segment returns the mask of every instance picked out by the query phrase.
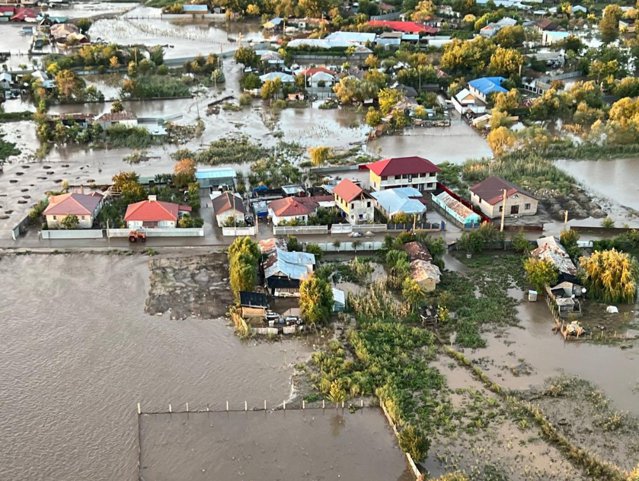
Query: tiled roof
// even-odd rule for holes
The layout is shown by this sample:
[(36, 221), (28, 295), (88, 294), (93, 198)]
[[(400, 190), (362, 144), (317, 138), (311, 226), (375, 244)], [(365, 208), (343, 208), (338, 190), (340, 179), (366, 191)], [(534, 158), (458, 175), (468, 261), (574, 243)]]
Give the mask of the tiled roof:
[(409, 157), (400, 157), (384, 159), (368, 165), (369, 169), (379, 176), (400, 175), (410, 174), (433, 173), (441, 171), (437, 166), (427, 159), (417, 156), (411, 156)]
[(471, 192), (479, 196), (483, 200), (487, 202), (491, 205), (495, 205), (502, 201), (503, 191), (507, 190), (507, 198), (517, 193), (521, 193), (530, 197), (533, 197), (531, 195), (523, 191), (518, 187), (504, 179), (496, 176), (491, 176), (470, 188)]
[(97, 121), (110, 122), (116, 121), (133, 120), (137, 119), (137, 116), (135, 114), (125, 111), (119, 112), (108, 112), (101, 115), (97, 118)]
[(304, 70), (300, 72), (302, 75), (309, 76), (315, 75), (317, 73), (325, 73), (329, 75), (334, 76), (336, 75), (336, 73), (329, 69), (325, 67), (314, 67)]
[(302, 200), (303, 198), (288, 197), (272, 201), (269, 205), (269, 209), (278, 217), (290, 217), (308, 215), (312, 213), (317, 209), (318, 205), (315, 201)]
[(155, 200), (146, 200), (128, 205), (125, 215), (125, 221), (145, 221), (149, 222), (168, 221), (177, 221), (179, 211), (191, 212), (190, 206)]
[(218, 215), (233, 209), (242, 213), (246, 213), (245, 207), (242, 199), (235, 195), (225, 192), (212, 200), (212, 204), (215, 214)]
[(440, 31), (439, 29), (434, 27), (424, 25), (410, 21), (398, 21), (376, 20), (372, 20), (368, 22), (368, 26), (375, 27), (390, 28), (390, 29), (407, 33), (419, 33), (434, 34)]
[(339, 182), (333, 191), (334, 194), (342, 199), (347, 202), (350, 202), (354, 199), (358, 197), (363, 193), (363, 189), (352, 181), (348, 179), (344, 179)]
[(69, 193), (50, 197), (48, 207), (44, 210), (44, 215), (93, 215), (103, 196), (98, 193), (91, 194)]

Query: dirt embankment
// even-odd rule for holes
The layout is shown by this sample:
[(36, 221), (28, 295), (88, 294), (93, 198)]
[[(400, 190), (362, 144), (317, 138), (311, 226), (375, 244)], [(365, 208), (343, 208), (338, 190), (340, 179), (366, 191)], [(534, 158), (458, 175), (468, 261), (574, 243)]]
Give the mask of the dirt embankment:
[(212, 319), (224, 316), (227, 311), (227, 307), (233, 300), (228, 277), (228, 264), (226, 255), (221, 253), (215, 253), (206, 255), (185, 257), (155, 258), (150, 260), (150, 287), (144, 310), (150, 314), (159, 314), (170, 313), (171, 319), (184, 319), (191, 316), (195, 317)]

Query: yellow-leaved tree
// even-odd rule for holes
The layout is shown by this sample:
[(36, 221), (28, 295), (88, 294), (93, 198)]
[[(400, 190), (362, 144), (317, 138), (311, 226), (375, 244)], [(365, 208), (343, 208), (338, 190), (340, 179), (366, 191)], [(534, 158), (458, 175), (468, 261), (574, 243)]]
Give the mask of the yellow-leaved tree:
[(614, 249), (595, 251), (591, 256), (580, 258), (580, 264), (584, 272), (585, 282), (591, 293), (602, 301), (611, 303), (620, 302), (632, 302), (636, 296), (637, 265), (634, 259), (628, 254)]

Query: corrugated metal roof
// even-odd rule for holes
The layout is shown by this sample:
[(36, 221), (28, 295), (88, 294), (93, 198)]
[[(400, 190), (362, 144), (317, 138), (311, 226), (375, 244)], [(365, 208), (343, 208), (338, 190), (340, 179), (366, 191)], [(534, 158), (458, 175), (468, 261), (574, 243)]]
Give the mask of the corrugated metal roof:
[(236, 178), (236, 173), (234, 169), (230, 168), (198, 168), (195, 174), (196, 179), (211, 179), (232, 178)]
[(304, 279), (313, 272), (313, 267), (315, 264), (315, 255), (303, 252), (290, 252), (277, 248), (275, 252), (265, 261), (265, 277), (269, 278), (273, 276), (285, 276), (291, 279), (301, 280)]

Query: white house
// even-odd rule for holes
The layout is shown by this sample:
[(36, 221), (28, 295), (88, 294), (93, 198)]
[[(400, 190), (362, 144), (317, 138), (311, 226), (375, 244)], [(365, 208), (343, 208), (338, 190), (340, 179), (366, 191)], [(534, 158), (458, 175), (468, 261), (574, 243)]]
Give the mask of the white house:
[(95, 122), (105, 129), (113, 125), (120, 124), (124, 125), (128, 127), (133, 127), (138, 125), (138, 121), (137, 116), (133, 113), (125, 111), (119, 112), (109, 112), (102, 114), (95, 119)]
[(336, 205), (341, 209), (345, 217), (350, 224), (369, 223), (374, 220), (374, 206), (371, 197), (358, 185), (348, 179), (343, 179), (333, 190)]
[(13, 82), (12, 75), (8, 72), (1, 72), (0, 75), (0, 89), (7, 90), (11, 88), (12, 80)]
[(156, 196), (150, 195), (147, 200), (128, 205), (124, 219), (129, 229), (150, 228), (175, 228), (180, 217), (186, 213), (192, 212), (190, 206), (161, 201), (157, 201)]
[(222, 193), (222, 194), (212, 198), (212, 205), (216, 219), (217, 225), (221, 227), (227, 226), (230, 222), (234, 222), (237, 225), (245, 222), (246, 210), (242, 199), (239, 194), (234, 194), (227, 192)]
[(269, 203), (268, 208), (268, 214), (274, 226), (289, 222), (297, 222), (301, 224), (306, 224), (310, 215), (314, 214), (319, 206), (319, 204), (307, 198), (299, 197), (286, 197), (286, 198), (275, 200)]
[(406, 187), (412, 187), (420, 191), (431, 191), (435, 189), (437, 184), (437, 174), (440, 170), (437, 166), (430, 161), (424, 158), (416, 156), (409, 157), (400, 157), (384, 159), (367, 165), (370, 172), (370, 187), (374, 190), (379, 191), (391, 188)]
[(494, 176), (492, 176), (479, 183), (470, 188), (472, 204), (478, 207), (489, 218), (497, 218), (501, 216), (504, 205), (504, 191), (506, 191), (505, 216), (509, 217), (536, 214), (538, 206), (538, 200), (518, 187), (502, 178)]
[(563, 41), (570, 37), (571, 33), (563, 31), (542, 31), (542, 45), (549, 46)]
[(298, 74), (303, 75), (307, 86), (315, 88), (324, 86), (325, 87), (330, 87), (335, 82), (336, 78), (336, 74), (332, 71), (324, 67), (314, 67), (298, 72)]
[(48, 228), (52, 229), (59, 228), (62, 224), (65, 218), (69, 216), (75, 216), (78, 220), (77, 228), (84, 229), (88, 229), (92, 228), (94, 221), (102, 207), (103, 195), (99, 193), (95, 192), (90, 194), (76, 193), (68, 193), (49, 197), (49, 203), (43, 214), (46, 220)]
[(383, 214), (390, 220), (393, 216), (404, 215), (420, 217), (425, 214), (427, 209), (425, 204), (421, 200), (423, 197), (422, 192), (412, 187), (406, 187), (402, 188), (388, 189), (381, 191), (371, 193), (376, 201), (376, 205), (379, 210)]
[(465, 88), (452, 97), (452, 104), (456, 111), (463, 115), (464, 114), (471, 112), (475, 114), (482, 114), (486, 112), (486, 108), (485, 104), (475, 97), (468, 89)]

